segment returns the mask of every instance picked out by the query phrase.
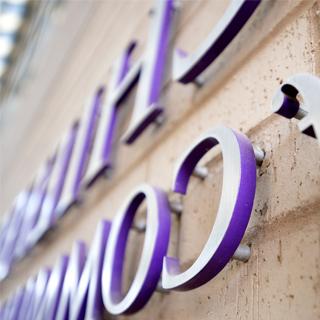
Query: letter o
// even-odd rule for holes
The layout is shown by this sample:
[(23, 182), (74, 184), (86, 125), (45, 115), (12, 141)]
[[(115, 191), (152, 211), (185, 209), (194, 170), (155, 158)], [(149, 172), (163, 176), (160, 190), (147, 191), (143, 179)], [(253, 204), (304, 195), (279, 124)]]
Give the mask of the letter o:
[[(155, 289), (159, 280), (161, 274), (163, 258), (167, 251), (170, 232), (170, 213), (166, 194), (162, 191), (146, 184), (137, 187), (131, 194), (128, 199), (113, 220), (110, 234), (107, 246), (102, 275), (102, 285), (103, 301), (108, 312), (115, 315), (122, 314), (129, 314), (140, 310), (148, 301)], [(137, 209), (144, 199), (146, 199), (147, 205), (147, 224), (145, 237), (141, 257), (135, 277), (126, 295), (123, 296), (121, 290), (125, 250), (129, 232)]]
[(256, 165), (253, 147), (247, 137), (231, 129), (224, 127), (218, 127), (202, 136), (197, 140), (181, 159), (183, 159), (178, 163), (173, 186), (173, 190), (182, 194), (186, 193), (187, 188), (190, 176), (199, 160), (211, 149), (220, 142), (223, 158), (223, 164), (224, 168), (223, 177), (223, 182), (219, 207), (214, 224), (208, 239), (200, 254), (191, 267), (180, 273), (180, 264), (178, 258), (165, 257), (163, 263), (162, 284), (165, 289), (186, 291), (196, 288), (206, 283), (218, 274), (228, 262), (239, 245), (249, 221), (254, 200), (256, 184)]

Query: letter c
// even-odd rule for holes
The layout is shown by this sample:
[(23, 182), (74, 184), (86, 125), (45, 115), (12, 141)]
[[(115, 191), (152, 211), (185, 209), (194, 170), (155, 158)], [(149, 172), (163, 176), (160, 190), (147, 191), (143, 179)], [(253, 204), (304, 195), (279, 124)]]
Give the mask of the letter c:
[(178, 258), (165, 257), (163, 262), (162, 285), (165, 289), (187, 291), (198, 287), (206, 283), (218, 274), (228, 262), (239, 245), (249, 221), (254, 200), (256, 184), (256, 163), (253, 148), (249, 140), (243, 135), (235, 131), (225, 127), (219, 127), (201, 136), (186, 153), (178, 164), (173, 186), (174, 191), (182, 194), (186, 193), (190, 176), (199, 160), (213, 147), (220, 143), (223, 157), (223, 164), (224, 168), (222, 189), (220, 202), (215, 222), (208, 239), (202, 251), (191, 267), (180, 273), (180, 266)]

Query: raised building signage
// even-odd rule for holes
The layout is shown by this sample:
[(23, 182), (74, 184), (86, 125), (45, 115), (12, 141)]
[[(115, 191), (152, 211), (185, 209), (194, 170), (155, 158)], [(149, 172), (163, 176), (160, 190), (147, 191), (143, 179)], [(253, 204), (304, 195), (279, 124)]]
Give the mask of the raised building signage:
[(180, 162), (176, 173), (173, 185), (173, 191), (184, 194), (186, 193), (189, 179), (197, 164), (201, 157), (205, 154), (212, 148), (219, 143), (222, 151), (224, 169), (222, 191), (217, 215), (209, 237), (202, 251), (199, 256), (190, 268), (182, 272), (180, 271), (179, 262), (176, 258), (166, 257), (163, 264), (163, 286), (165, 289), (188, 290), (199, 287), (214, 277), (225, 265), (230, 259), (238, 247), (246, 229), (251, 213), (255, 193), (256, 183), (256, 162), (253, 148), (249, 140), (243, 135), (230, 129), (223, 127), (219, 127), (203, 135), (187, 152)]
[[(317, 77), (310, 74), (298, 74), (291, 77), (279, 88), (274, 97), (272, 105), (273, 107), (273, 111), (289, 119), (295, 118), (299, 119), (299, 128), (301, 132), (314, 138), (320, 139), (320, 110), (319, 106), (320, 96), (320, 79)], [(298, 95), (300, 95), (300, 100), (299, 102)]]
[[(156, 186), (145, 184), (137, 186), (124, 202), (112, 221), (99, 221), (90, 251), (82, 241), (75, 243), (70, 257), (62, 256), (52, 270), (43, 269), (0, 306), (0, 319), (101, 319), (104, 312), (116, 315), (134, 313), (144, 307), (158, 286), (163, 290), (191, 290), (203, 285), (217, 275), (233, 257), (246, 261), (250, 255), (250, 248), (240, 245), (250, 218), (256, 191), (256, 165), (264, 159), (263, 151), (253, 145), (245, 135), (223, 125), (212, 129), (199, 137), (181, 157), (172, 176), (172, 191), (186, 197), (192, 197), (192, 193), (187, 193), (190, 176), (195, 174), (204, 178), (206, 174), (198, 168), (198, 162), (211, 149), (220, 144), (223, 161), (223, 180), (221, 196), (216, 218), (207, 241), (197, 258), (187, 270), (180, 270), (179, 257), (169, 257), (167, 252), (171, 225), (171, 211), (180, 211), (170, 203), (167, 193)], [(76, 202), (80, 200), (82, 192), (90, 192), (96, 181), (112, 164), (115, 135), (119, 108), (133, 87), (138, 84), (135, 102), (128, 128), (121, 140), (131, 145), (139, 136), (164, 110), (159, 101), (166, 61), (174, 8), (173, 0), (158, 0), (156, 5), (147, 45), (143, 56), (132, 65), (131, 59), (136, 43), (131, 41), (114, 65), (109, 88), (99, 87), (80, 120), (76, 120), (53, 154), (45, 164), (29, 188), (19, 194), (5, 223), (1, 226), (0, 241), (0, 278), (4, 279), (9, 274), (12, 264), (23, 257), (68, 210)], [(197, 82), (202, 73), (228, 46), (259, 7), (260, 1), (232, 1), (223, 17), (195, 53), (188, 56), (180, 50), (176, 51), (173, 61), (173, 79), (182, 83)], [(295, 117), (301, 120), (298, 125), (302, 132), (314, 138), (320, 138), (320, 81), (316, 76), (300, 74), (289, 78), (276, 93), (273, 103), (273, 111), (289, 119)], [(146, 223), (144, 244), (136, 273), (128, 292), (123, 295), (122, 284), (125, 252), (129, 233), (138, 208), (146, 200)]]

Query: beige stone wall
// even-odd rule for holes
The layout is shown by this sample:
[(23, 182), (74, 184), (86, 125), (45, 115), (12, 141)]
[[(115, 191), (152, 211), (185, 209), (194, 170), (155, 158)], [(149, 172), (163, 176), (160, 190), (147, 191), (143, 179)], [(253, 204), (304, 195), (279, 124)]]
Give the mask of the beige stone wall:
[[(171, 81), (168, 74), (161, 98), (166, 106), (166, 121), (161, 128), (149, 128), (133, 146), (118, 145), (116, 166), (112, 179), (99, 181), (87, 194), (83, 206), (72, 209), (31, 253), (13, 268), (11, 276), (0, 284), (0, 300), (7, 296), (45, 265), (52, 266), (62, 253), (69, 253), (75, 239), (84, 239), (89, 245), (98, 221), (102, 218), (112, 219), (123, 200), (133, 187), (142, 182), (147, 182), (169, 191), (175, 161), (198, 135), (219, 124), (223, 124), (243, 132), (266, 151), (266, 158), (258, 173), (256, 198), (250, 224), (243, 242), (252, 244), (252, 256), (248, 263), (231, 262), (217, 277), (199, 289), (190, 292), (163, 294), (155, 293), (148, 305), (132, 319), (320, 319), (320, 150), (318, 142), (298, 132), (296, 120), (289, 121), (273, 114), (270, 107), (274, 92), (287, 77), (299, 72), (319, 73), (319, 5), (312, 1), (269, 1), (253, 26), (246, 30), (237, 50), (228, 52), (221, 60), (221, 68), (208, 70), (206, 84), (201, 90), (192, 85), (184, 86)], [(32, 63), (30, 71), (17, 94), (3, 105), (0, 133), (1, 151), (1, 184), (0, 207), (2, 213), (8, 209), (16, 194), (30, 182), (36, 172), (75, 118), (80, 117), (85, 103), (99, 84), (108, 83), (112, 63), (131, 38), (139, 39), (141, 45), (137, 57), (143, 50), (150, 20), (148, 14), (152, 1), (91, 1), (68, 2), (52, 14), (46, 37), (39, 46), (37, 58)], [(188, 267), (197, 256), (209, 233), (219, 196), (222, 167), (219, 156), (208, 161), (210, 175), (204, 182), (192, 178), (189, 193), (183, 200), (185, 209), (180, 220), (174, 217), (169, 253), (178, 253), (184, 268)], [(225, 1), (184, 1), (175, 22), (172, 43), (191, 51), (198, 46), (218, 20), (226, 6)], [(143, 236), (132, 232), (126, 266), (128, 280), (133, 276)], [(123, 130), (134, 99), (132, 94), (124, 106)]]

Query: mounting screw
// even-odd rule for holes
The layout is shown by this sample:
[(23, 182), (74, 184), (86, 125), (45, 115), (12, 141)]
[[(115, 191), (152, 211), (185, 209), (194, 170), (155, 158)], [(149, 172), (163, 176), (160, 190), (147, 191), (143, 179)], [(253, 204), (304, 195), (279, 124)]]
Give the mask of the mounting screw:
[(240, 244), (238, 248), (236, 250), (232, 258), (232, 259), (244, 262), (247, 262), (249, 259), (251, 255), (251, 248), (247, 245)]
[(140, 220), (132, 225), (132, 229), (138, 232), (139, 233), (144, 233), (146, 230), (146, 224), (145, 220), (141, 220), (143, 219)]
[(196, 177), (197, 177), (202, 180), (203, 180), (207, 177), (209, 172), (207, 167), (205, 166), (196, 166), (192, 174)]
[(181, 202), (175, 201), (170, 201), (169, 204), (171, 211), (179, 216), (182, 214), (183, 210), (183, 206)]
[(253, 145), (253, 149), (256, 161), (257, 166), (261, 166), (263, 161), (265, 157), (265, 151), (258, 146), (257, 145)]

